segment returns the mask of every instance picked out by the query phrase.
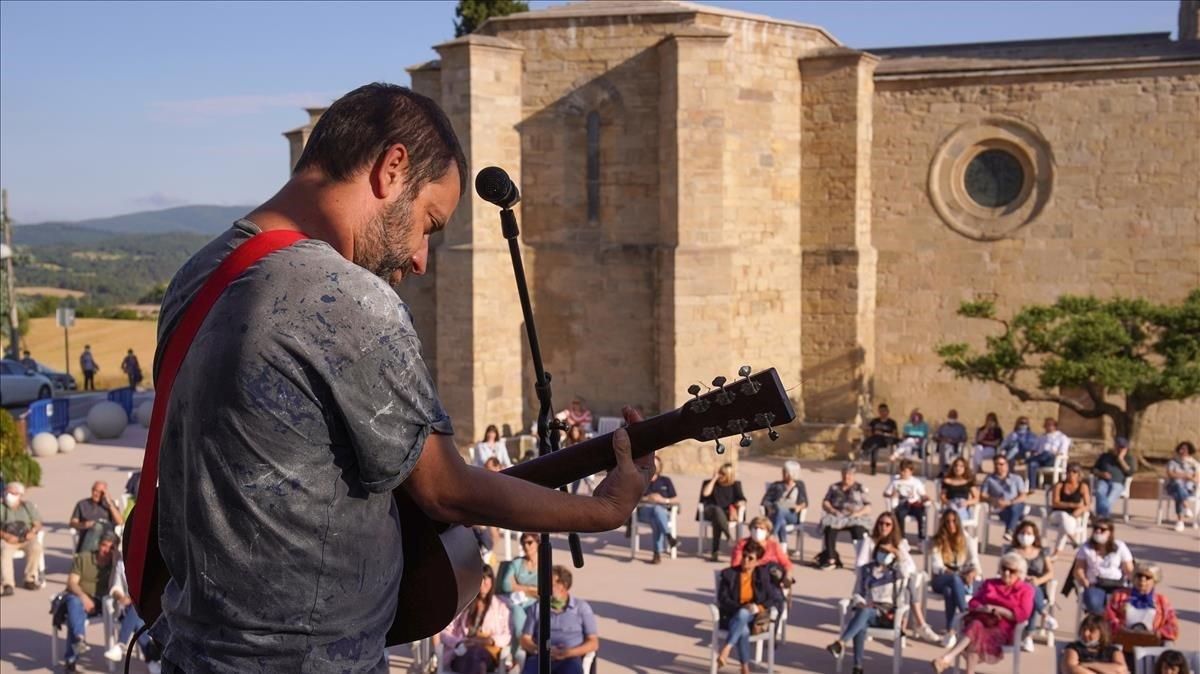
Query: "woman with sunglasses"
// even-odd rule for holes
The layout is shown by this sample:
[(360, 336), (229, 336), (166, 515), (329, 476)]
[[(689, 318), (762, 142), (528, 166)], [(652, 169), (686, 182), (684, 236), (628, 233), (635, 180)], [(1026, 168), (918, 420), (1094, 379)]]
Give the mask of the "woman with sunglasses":
[(1084, 521), (1091, 508), (1091, 493), (1089, 483), (1083, 479), (1083, 467), (1077, 462), (1072, 462), (1067, 467), (1066, 473), (1060, 481), (1054, 485), (1051, 497), (1051, 512), (1048, 524), (1058, 530), (1059, 535), (1055, 545), (1055, 555), (1063, 549), (1068, 543), (1077, 548), (1083, 545)]
[(1059, 671), (1065, 674), (1127, 674), (1128, 670), (1119, 647), (1112, 643), (1108, 628), (1103, 619), (1094, 615), (1087, 615), (1081, 622), (1079, 628), (1079, 638), (1064, 647)]
[(1147, 646), (1144, 635), (1151, 634), (1158, 639), (1160, 647), (1163, 642), (1178, 640), (1180, 631), (1177, 616), (1170, 602), (1164, 594), (1157, 591), (1157, 583), (1162, 579), (1159, 565), (1141, 561), (1135, 567), (1132, 587), (1116, 589), (1110, 596), (1105, 613), (1114, 640), (1131, 653), (1134, 645)]
[(932, 662), (933, 668), (939, 674), (949, 668), (960, 654), (964, 656), (966, 674), (974, 674), (977, 662), (994, 663), (1002, 658), (1002, 647), (1012, 643), (1016, 625), (1031, 618), (1033, 607), (1033, 588), (1025, 580), (1027, 568), (1026, 559), (1010, 551), (1000, 559), (1000, 577), (985, 580), (970, 601), (968, 611), (964, 618), (957, 643)]
[[(880, 551), (892, 554), (896, 557), (896, 564), (902, 576), (906, 578), (911, 577), (916, 571), (916, 566), (911, 557), (910, 546), (900, 533), (897, 516), (892, 511), (886, 511), (878, 516), (871, 532), (858, 547), (855, 568), (859, 570), (870, 564)], [(941, 638), (927, 623), (918, 600), (920, 588), (909, 585), (906, 598), (910, 606), (909, 612), (916, 624), (913, 634), (918, 638), (931, 642), (939, 642)]]
[[(1033, 588), (1034, 616), (1046, 613), (1051, 598), (1048, 594), (1048, 584), (1054, 577), (1052, 561), (1043, 548), (1037, 525), (1033, 521), (1023, 520), (1016, 528), (1013, 543), (1008, 550), (1023, 557), (1027, 563), (1027, 581)], [(1033, 652), (1032, 634), (1034, 627), (1032, 619), (1023, 634), (1022, 649), (1027, 652)], [(1046, 615), (1045, 624), (1047, 629), (1052, 630), (1057, 629), (1057, 622), (1052, 616)]]
[(1124, 586), (1133, 573), (1133, 557), (1124, 541), (1116, 540), (1113, 522), (1110, 518), (1100, 517), (1092, 525), (1093, 532), (1089, 541), (1078, 551), (1072, 574), (1076, 587), (1081, 593), (1084, 609), (1089, 613), (1103, 616), (1109, 593)]
[[(879, 535), (880, 541), (875, 544), (867, 562), (859, 566), (856, 573), (856, 581), (851, 602), (852, 610), (837, 640), (825, 647), (836, 658), (842, 658), (847, 644), (853, 644), (853, 674), (863, 674), (862, 664), (868, 627), (892, 627), (899, 604), (907, 599), (902, 594), (906, 554), (903, 559), (899, 553), (898, 537), (886, 532), (896, 532), (893, 521), (891, 528), (879, 526), (887, 518), (895, 518), (890, 512), (885, 512), (878, 518), (874, 533)], [(876, 539), (874, 535), (866, 541)]]
[(930, 546), (931, 589), (944, 598), (948, 646), (955, 636), (951, 630), (957, 612), (966, 612), (968, 608), (967, 597), (974, 585), (980, 567), (976, 542), (964, 533), (958, 513), (954, 510), (944, 510)]
[[(519, 539), (523, 555), (502, 565), (497, 585), (497, 592), (510, 609), (512, 628), (511, 634), (522, 635), (528, 608), (538, 600), (537, 577), (539, 536), (534, 533), (526, 532), (521, 534)], [(523, 652), (514, 639), (514, 654), (519, 660), (523, 658)]]
[[(720, 615), (720, 626), (727, 631), (726, 641), (718, 655), (718, 664), (723, 667), (727, 662), (732, 651), (736, 648), (742, 674), (749, 674), (750, 652), (750, 638), (754, 625), (763, 625), (760, 616), (769, 616), (770, 609), (781, 610), (784, 603), (784, 594), (772, 578), (772, 570), (778, 570), (776, 564), (764, 562), (764, 547), (755, 541), (748, 541), (744, 546), (740, 564), (727, 568), (721, 572), (718, 583), (717, 601)], [(768, 621), (764, 626), (769, 630), (771, 626)]]

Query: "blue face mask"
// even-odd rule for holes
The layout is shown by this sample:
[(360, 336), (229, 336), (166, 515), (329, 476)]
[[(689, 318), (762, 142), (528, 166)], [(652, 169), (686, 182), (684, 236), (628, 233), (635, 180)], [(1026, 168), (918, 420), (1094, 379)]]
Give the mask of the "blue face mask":
[(894, 554), (885, 551), (875, 552), (875, 560), (877, 564), (887, 566), (891, 565), (895, 558)]

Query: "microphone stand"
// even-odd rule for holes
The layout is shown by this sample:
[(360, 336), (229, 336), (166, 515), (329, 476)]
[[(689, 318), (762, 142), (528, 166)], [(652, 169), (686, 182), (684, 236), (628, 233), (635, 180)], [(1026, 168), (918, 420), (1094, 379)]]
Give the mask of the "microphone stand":
[[(536, 376), (535, 389), (539, 403), (539, 412), (537, 420), (539, 457), (559, 450), (558, 432), (566, 430), (565, 423), (553, 417), (552, 407), (551, 374), (545, 371), (542, 359), (518, 241), (519, 230), (515, 215), (510, 208), (503, 208), (500, 212), (502, 233), (508, 244)], [(550, 674), (551, 666), (549, 648), (551, 624), (550, 601), (552, 590), (552, 550), (549, 533), (541, 533), (539, 542), (538, 579), (538, 613), (539, 619), (538, 636), (538, 674)], [(578, 533), (570, 532), (568, 539), (574, 566), (580, 569), (584, 564)], [(567, 491), (564, 485), (561, 490)]]

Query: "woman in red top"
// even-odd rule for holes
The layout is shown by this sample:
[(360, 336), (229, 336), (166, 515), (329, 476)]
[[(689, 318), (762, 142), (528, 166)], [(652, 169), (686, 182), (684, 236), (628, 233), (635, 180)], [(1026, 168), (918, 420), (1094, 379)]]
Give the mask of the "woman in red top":
[(757, 516), (751, 520), (749, 536), (738, 541), (732, 553), (731, 566), (736, 567), (740, 565), (743, 551), (748, 541), (753, 540), (763, 547), (765, 551), (761, 559), (762, 564), (773, 562), (781, 566), (787, 575), (791, 575), (792, 563), (787, 554), (783, 549), (777, 538), (771, 536), (772, 524), (765, 516)]
[(1028, 620), (1033, 612), (1033, 587), (1024, 581), (1027, 570), (1027, 561), (1018, 554), (1009, 552), (1000, 559), (1000, 578), (986, 579), (970, 601), (967, 613), (962, 622), (961, 635), (957, 643), (932, 662), (934, 669), (939, 673), (949, 668), (960, 654), (964, 654), (966, 674), (974, 674), (977, 662), (993, 663), (1001, 659), (1003, 646), (1014, 644), (1013, 634), (1017, 625)]
[[(1162, 592), (1156, 592), (1156, 585), (1160, 578), (1160, 568), (1154, 564), (1143, 562), (1135, 566), (1132, 588), (1119, 588), (1110, 595), (1106, 608), (1106, 616), (1115, 643), (1122, 644), (1122, 635), (1134, 632), (1150, 632), (1163, 641), (1176, 641), (1179, 636), (1179, 626), (1176, 614), (1171, 604)], [(1144, 641), (1137, 644), (1144, 645)]]

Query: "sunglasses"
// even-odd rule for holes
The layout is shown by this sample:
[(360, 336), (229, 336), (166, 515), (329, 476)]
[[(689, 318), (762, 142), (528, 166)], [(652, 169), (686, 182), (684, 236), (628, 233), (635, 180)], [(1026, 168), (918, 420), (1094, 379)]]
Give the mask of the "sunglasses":
[(1139, 579), (1154, 580), (1154, 576), (1147, 574), (1136, 574), (1135, 578)]
[(1018, 574), (1019, 572), (1015, 569), (1008, 567), (1002, 567), (1001, 570), (1001, 574)]

